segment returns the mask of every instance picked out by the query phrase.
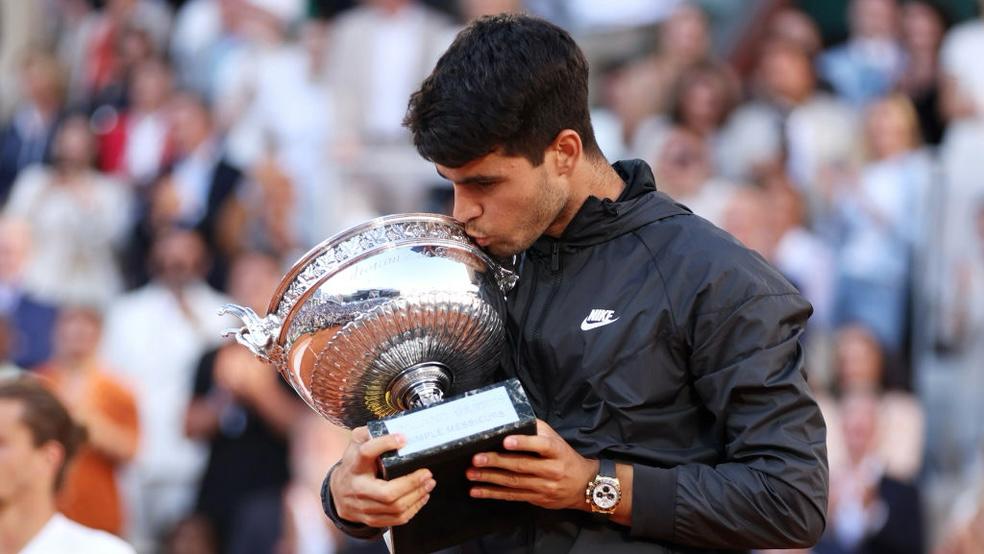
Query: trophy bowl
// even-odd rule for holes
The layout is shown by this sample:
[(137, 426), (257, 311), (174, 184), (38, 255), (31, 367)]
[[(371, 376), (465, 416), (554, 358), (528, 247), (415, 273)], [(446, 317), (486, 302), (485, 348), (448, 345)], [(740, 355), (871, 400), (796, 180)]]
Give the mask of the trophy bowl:
[(517, 280), (515, 276), (470, 241), (461, 225), (449, 217), (435, 214), (413, 213), (379, 217), (337, 234), (311, 249), (286, 273), (263, 318), (248, 308), (229, 304), (223, 310), (239, 317), (245, 326), (226, 332), (262, 359), (271, 362), (310, 407), (335, 424), (349, 429), (411, 409), (432, 405), (448, 397), (487, 385), (499, 362), (504, 342), (505, 295)]

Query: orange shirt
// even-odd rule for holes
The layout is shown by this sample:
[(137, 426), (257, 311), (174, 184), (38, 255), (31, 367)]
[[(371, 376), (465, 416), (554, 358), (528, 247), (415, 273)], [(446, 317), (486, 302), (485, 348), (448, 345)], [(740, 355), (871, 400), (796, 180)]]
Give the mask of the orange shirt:
[[(120, 535), (123, 530), (124, 519), (122, 502), (116, 482), (115, 471), (119, 462), (98, 451), (90, 445), (84, 445), (77, 453), (72, 463), (67, 469), (64, 482), (57, 497), (57, 508), (67, 517), (86, 526)], [(98, 371), (90, 374), (88, 380), (83, 386), (83, 401), (104, 417), (136, 434), (138, 430), (138, 414), (135, 398), (128, 388), (108, 375)], [(50, 366), (44, 365), (36, 370), (46, 378), (55, 393), (59, 393), (66, 384)]]

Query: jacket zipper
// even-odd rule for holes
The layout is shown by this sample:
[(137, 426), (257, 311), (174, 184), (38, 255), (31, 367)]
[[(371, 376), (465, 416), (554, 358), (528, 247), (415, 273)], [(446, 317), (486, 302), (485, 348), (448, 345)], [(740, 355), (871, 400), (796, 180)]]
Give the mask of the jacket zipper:
[[(539, 344), (541, 336), (541, 330), (549, 312), (549, 307), (553, 305), (553, 302), (560, 287), (562, 279), (562, 274), (560, 271), (560, 243), (556, 241), (552, 243), (550, 269), (550, 279), (551, 285), (546, 300), (543, 304), (533, 332), (533, 340), (534, 344)], [(544, 418), (549, 421), (553, 409), (552, 394), (549, 393), (544, 395)], [(545, 381), (553, 376), (540, 375), (546, 377)], [(542, 386), (546, 386), (545, 382)]]

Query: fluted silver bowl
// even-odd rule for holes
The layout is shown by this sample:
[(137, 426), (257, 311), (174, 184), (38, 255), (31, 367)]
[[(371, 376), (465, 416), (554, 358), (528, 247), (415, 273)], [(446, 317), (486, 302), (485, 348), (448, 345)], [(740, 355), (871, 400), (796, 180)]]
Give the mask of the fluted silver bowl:
[(223, 309), (240, 317), (245, 326), (226, 332), (259, 357), (272, 363), (311, 408), (336, 424), (349, 428), (413, 407), (430, 405), (446, 396), (468, 391), (488, 383), (501, 355), (504, 339), (505, 295), (517, 279), (471, 241), (457, 221), (443, 215), (416, 213), (378, 217), (326, 240), (307, 253), (287, 272), (262, 319), (251, 309), (230, 304)]

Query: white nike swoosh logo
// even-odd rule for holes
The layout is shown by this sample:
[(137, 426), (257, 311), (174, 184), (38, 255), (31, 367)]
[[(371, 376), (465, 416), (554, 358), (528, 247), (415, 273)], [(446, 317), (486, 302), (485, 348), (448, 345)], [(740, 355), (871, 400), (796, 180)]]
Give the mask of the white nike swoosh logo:
[(589, 322), (587, 317), (581, 323), (580, 327), (582, 331), (586, 331), (607, 325), (613, 323), (619, 319), (619, 317), (612, 319), (604, 320), (593, 322)]

